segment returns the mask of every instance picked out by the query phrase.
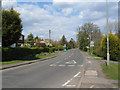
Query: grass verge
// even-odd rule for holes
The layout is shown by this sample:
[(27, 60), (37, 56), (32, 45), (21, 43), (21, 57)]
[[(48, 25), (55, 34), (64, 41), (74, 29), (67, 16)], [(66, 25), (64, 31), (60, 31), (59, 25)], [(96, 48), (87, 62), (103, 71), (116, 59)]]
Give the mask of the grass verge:
[(107, 68), (106, 63), (102, 63), (101, 65), (102, 69), (105, 74), (107, 78), (115, 80), (118, 80), (118, 64), (116, 63), (110, 63), (109, 68)]
[(49, 54), (41, 54), (29, 55), (25, 57), (20, 59), (21, 60), (16, 60), (10, 61), (0, 62), (0, 65), (3, 65), (16, 63), (28, 61), (33, 60), (45, 58), (47, 57), (56, 55), (58, 53), (53, 53)]

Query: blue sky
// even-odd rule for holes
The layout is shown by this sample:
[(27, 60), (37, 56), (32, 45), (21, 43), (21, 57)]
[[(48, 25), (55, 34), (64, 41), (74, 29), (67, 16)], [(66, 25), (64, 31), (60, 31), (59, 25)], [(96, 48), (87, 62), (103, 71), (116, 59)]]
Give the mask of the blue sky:
[[(33, 33), (34, 36), (39, 36), (40, 38), (47, 39), (48, 37), (48, 31), (51, 30), (52, 32), (51, 38), (54, 40), (60, 40), (63, 34), (64, 35), (65, 35), (67, 39), (68, 40), (72, 39), (73, 37), (76, 41), (77, 28), (78, 26), (88, 22), (93, 22), (93, 23), (98, 25), (103, 33), (104, 33), (105, 30), (104, 29), (106, 22), (106, 3), (104, 2), (65, 2), (26, 2), (20, 2), (14, 1), (16, 2), (4, 2), (3, 4), (3, 8), (7, 9), (13, 6), (15, 10), (19, 12), (21, 14), (20, 16), (22, 20), (23, 28), (23, 32), (22, 32), (25, 36), (25, 38), (28, 34)], [(113, 22), (117, 20), (118, 16), (118, 3), (116, 2), (110, 2), (112, 3), (108, 3), (109, 7), (109, 21)]]

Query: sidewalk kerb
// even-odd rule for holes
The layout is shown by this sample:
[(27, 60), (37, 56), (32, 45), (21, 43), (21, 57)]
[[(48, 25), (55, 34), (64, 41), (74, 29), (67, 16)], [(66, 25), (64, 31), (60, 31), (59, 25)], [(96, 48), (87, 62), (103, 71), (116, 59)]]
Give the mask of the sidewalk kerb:
[(5, 66), (0, 67), (0, 70), (4, 70), (10, 68), (12, 68), (24, 65), (30, 64), (42, 61), (46, 60), (57, 57), (59, 55), (55, 55), (55, 56), (48, 57), (41, 59), (31, 61), (27, 61), (19, 63), (15, 64), (17, 65), (6, 66), (4, 67)]

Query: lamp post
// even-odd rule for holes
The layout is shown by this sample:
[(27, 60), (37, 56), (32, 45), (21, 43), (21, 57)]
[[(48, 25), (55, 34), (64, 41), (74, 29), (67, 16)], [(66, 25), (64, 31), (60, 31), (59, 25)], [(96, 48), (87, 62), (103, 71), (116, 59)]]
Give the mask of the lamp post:
[(108, 25), (108, 0), (106, 0), (106, 16), (107, 20), (106, 18), (107, 24), (107, 28), (106, 26), (107, 32), (107, 68), (109, 68), (109, 38)]

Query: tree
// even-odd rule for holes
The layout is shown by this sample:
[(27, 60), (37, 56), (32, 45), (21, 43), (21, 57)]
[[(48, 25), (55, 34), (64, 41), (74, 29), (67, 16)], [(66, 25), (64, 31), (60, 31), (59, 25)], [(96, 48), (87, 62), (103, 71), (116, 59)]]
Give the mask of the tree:
[(87, 23), (86, 23), (80, 27), (78, 27), (77, 41), (78, 43), (79, 41), (79, 47), (81, 50), (85, 50), (86, 51), (87, 50), (86, 46), (90, 46), (90, 41), (95, 41), (99, 38), (101, 37), (101, 33), (99, 27), (95, 24), (91, 23), (93, 22), (89, 22)]
[(18, 41), (21, 35), (22, 29), (22, 24), (21, 23), (22, 21), (20, 17), (20, 14), (14, 10), (13, 9), (12, 7), (10, 10), (4, 10), (3, 8), (2, 13), (2, 38), (3, 42), (2, 40), (3, 43), (2, 43), (4, 47), (7, 47)]
[(75, 48), (75, 42), (72, 37), (71, 39), (68, 43), (68, 47), (69, 49), (74, 48)]
[(62, 45), (67, 44), (67, 41), (64, 35), (63, 35), (60, 41), (61, 46)]
[[(116, 36), (114, 34), (110, 33), (109, 36), (109, 49), (110, 55), (110, 59), (115, 60), (119, 60), (120, 58), (120, 39)], [(107, 58), (107, 36), (108, 35), (104, 36), (101, 42), (101, 46), (103, 53), (103, 57)]]
[(27, 43), (31, 45), (32, 46), (34, 46), (34, 41), (35, 43), (34, 38), (34, 37), (32, 33), (31, 33), (27, 36), (26, 43)]

